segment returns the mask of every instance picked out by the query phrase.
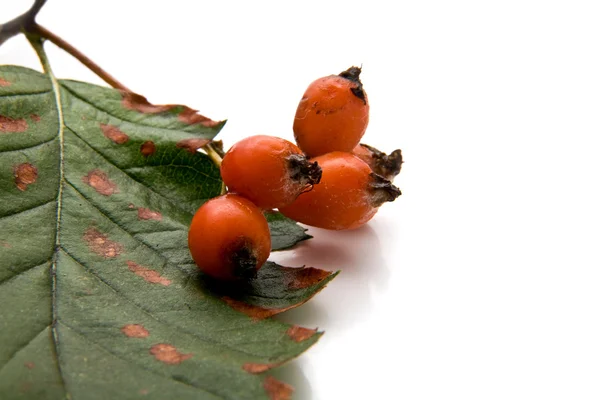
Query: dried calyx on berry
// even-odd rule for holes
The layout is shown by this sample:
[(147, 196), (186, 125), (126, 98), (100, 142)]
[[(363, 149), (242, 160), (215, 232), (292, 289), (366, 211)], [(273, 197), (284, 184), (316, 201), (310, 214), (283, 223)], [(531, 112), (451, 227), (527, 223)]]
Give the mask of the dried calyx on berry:
[(298, 182), (305, 187), (305, 190), (311, 190), (312, 186), (320, 182), (322, 175), (322, 170), (317, 162), (312, 162), (307, 159), (305, 155), (297, 154), (292, 154), (287, 158), (288, 162), (288, 170), (291, 179)]
[(382, 176), (387, 179), (391, 180), (400, 173), (403, 161), (401, 149), (395, 150), (388, 155), (385, 153), (371, 146), (361, 143), (353, 149), (353, 154), (361, 159), (368, 164), (375, 173)]
[(343, 78), (347, 79), (356, 84), (357, 85), (350, 89), (353, 94), (357, 97), (362, 100), (365, 105), (367, 104), (367, 99), (363, 87), (363, 85), (359, 77), (362, 71), (360, 67), (353, 66), (348, 69), (340, 73), (339, 76)]

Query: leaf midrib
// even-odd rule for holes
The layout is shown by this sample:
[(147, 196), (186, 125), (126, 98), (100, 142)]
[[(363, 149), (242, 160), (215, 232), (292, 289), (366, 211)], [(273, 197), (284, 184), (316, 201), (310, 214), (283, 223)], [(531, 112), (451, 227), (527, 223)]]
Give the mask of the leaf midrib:
[(51, 292), (52, 298), (51, 302), (52, 312), (52, 335), (54, 351), (57, 357), (57, 366), (62, 385), (64, 387), (66, 398), (70, 398), (70, 396), (61, 366), (59, 348), (59, 341), (57, 329), (57, 263), (59, 251), (58, 251), (61, 246), (60, 229), (62, 221), (62, 210), (65, 168), (64, 143), (64, 131), (65, 127), (60, 90), (60, 85), (49, 65), (49, 64), (44, 65), (47, 74), (51, 82), (52, 89), (57, 109), (58, 125), (58, 131), (57, 135), (59, 142), (59, 178), (57, 198), (55, 233), (54, 248), (53, 258), (51, 268), (52, 283)]

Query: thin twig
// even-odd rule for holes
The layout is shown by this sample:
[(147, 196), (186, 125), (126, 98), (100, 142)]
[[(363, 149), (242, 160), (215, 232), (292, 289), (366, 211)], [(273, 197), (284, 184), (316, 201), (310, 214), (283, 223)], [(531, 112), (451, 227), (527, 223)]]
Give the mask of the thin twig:
[(65, 51), (78, 60), (113, 88), (128, 92), (133, 92), (80, 51), (66, 41), (44, 27), (37, 24), (30, 28), (32, 32), (49, 41)]
[(40, 10), (46, 2), (48, 0), (36, 0), (28, 11), (10, 21), (0, 25), (0, 45), (12, 37), (29, 30), (29, 28), (35, 24), (35, 19)]

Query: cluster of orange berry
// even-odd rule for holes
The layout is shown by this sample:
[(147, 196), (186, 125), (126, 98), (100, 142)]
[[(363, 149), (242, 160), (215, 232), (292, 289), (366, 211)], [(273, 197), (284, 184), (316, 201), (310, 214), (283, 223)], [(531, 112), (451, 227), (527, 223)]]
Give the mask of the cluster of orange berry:
[(269, 227), (262, 210), (278, 209), (284, 215), (298, 222), (321, 228), (339, 230), (359, 227), (372, 218), (383, 203), (394, 200), (402, 193), (390, 182), (400, 171), (403, 158), (399, 149), (388, 155), (372, 147), (359, 143), (365, 132), (369, 121), (369, 102), (359, 77), (361, 69), (353, 66), (340, 74), (320, 78), (310, 84), (301, 100), (296, 113), (293, 128), (297, 145), (278, 137), (259, 135), (246, 138), (233, 145), (223, 158), (221, 166), (221, 175), (229, 193), (207, 201), (197, 211), (190, 226), (188, 243), (194, 261), (203, 272), (212, 277), (226, 280), (252, 278), (270, 255), (271, 244)]

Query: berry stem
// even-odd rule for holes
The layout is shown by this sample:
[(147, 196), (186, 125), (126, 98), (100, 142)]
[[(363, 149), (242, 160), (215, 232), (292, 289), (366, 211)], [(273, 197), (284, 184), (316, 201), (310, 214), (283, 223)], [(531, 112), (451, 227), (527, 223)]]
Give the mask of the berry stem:
[[(204, 148), (203, 149), (209, 158), (214, 162), (216, 166), (220, 168), (221, 164), (222, 164), (222, 158), (218, 151), (214, 147), (213, 143), (209, 143), (202, 147)], [(221, 191), (221, 195), (222, 195), (228, 192), (224, 183), (222, 183)]]
[(109, 85), (114, 88), (131, 93), (132, 91), (80, 51), (72, 45), (46, 28), (35, 23), (30, 30), (34, 33), (45, 39), (46, 39), (65, 51), (79, 61)]

